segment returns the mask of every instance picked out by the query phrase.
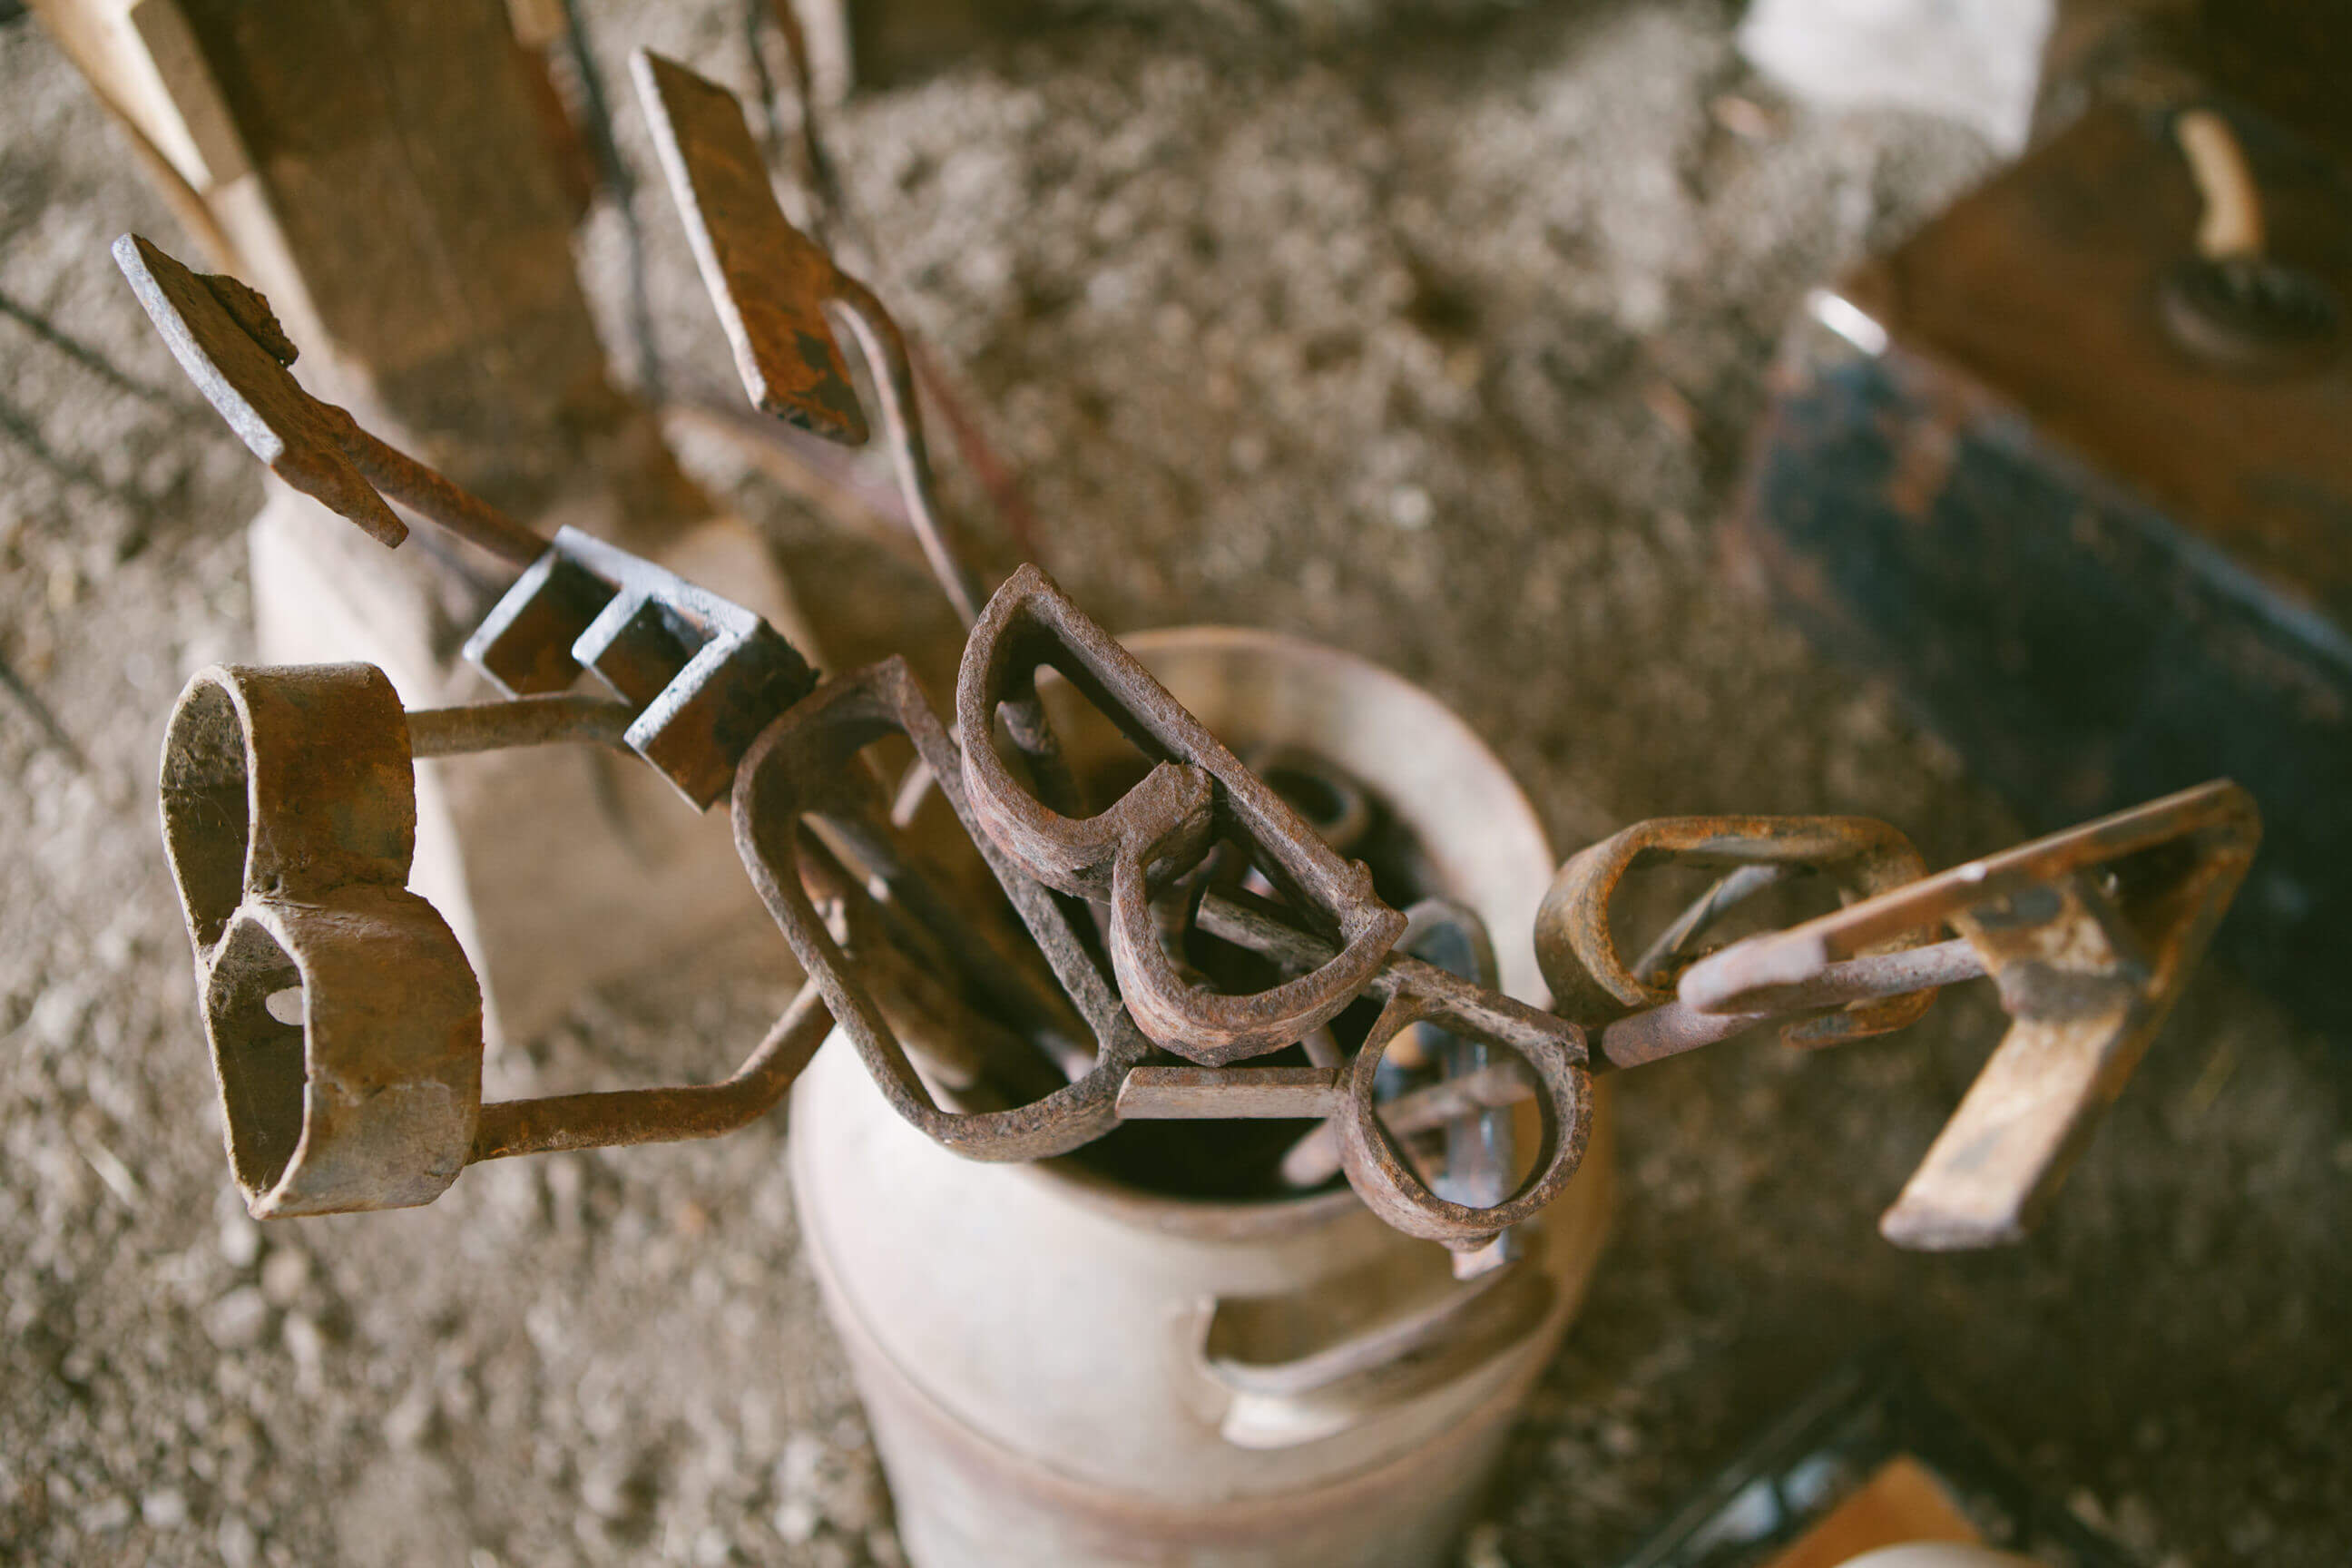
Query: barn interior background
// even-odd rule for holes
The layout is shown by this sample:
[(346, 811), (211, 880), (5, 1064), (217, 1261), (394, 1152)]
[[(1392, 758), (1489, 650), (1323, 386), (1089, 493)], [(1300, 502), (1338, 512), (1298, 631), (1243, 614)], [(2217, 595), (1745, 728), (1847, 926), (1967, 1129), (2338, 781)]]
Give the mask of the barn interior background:
[[(1807, 289), (1891, 244), (1998, 165), (1978, 132), (1895, 110), (1807, 110), (1755, 77), (1732, 45), (1738, 7), (1690, 0), (1597, 1), (1536, 11), (1365, 17), (1327, 29), (1278, 7), (1122, 6), (1001, 37), (842, 106), (831, 139), (895, 308), (934, 345), (1026, 491), (1037, 559), (1111, 627), (1227, 622), (1285, 628), (1364, 654), (1429, 687), (1489, 740), (1531, 793), (1563, 853), (1637, 817), (1687, 811), (1860, 812), (1903, 825), (1937, 866), (2022, 836), (2019, 823), (1885, 692), (1820, 659), (1743, 584), (1720, 546), (1775, 348)], [(497, 1164), (418, 1212), (256, 1227), (226, 1183), (182, 933), (154, 830), (154, 763), (164, 713), (190, 669), (251, 653), (246, 524), (262, 497), (257, 469), (183, 384), (105, 253), (118, 232), (181, 237), (120, 136), (46, 36), (19, 21), (0, 35), (0, 658), (27, 695), (0, 706), (0, 1547), (32, 1562), (892, 1563), (898, 1554), (866, 1430), (796, 1248), (777, 1122), (717, 1143)], [(2226, 967), (2200, 976), (2041, 1234), (2015, 1251), (1942, 1258), (1894, 1252), (1871, 1226), (1999, 1031), (1990, 1000), (1956, 996), (1909, 1034), (1810, 1058), (1756, 1042), (1651, 1068), (1619, 1086), (1622, 1194), (1610, 1252), (1466, 1552), (1474, 1563), (1608, 1563), (1770, 1415), (1862, 1343), (1894, 1338), (2018, 1452), (2028, 1477), (2155, 1563), (2342, 1561), (2352, 1465), (2344, 1056)], [(597, 989), (492, 1063), (502, 1090), (715, 1071), (790, 994), (772, 932), (751, 924), (673, 969)], [(961, 633), (918, 566), (787, 493), (727, 444), (682, 427), (687, 466), (761, 533), (837, 665), (905, 648), (945, 689)], [(618, 155), (637, 173), (637, 223), (600, 197), (578, 242), (617, 376), (642, 384), (646, 343), (677, 384), (727, 363), (634, 104), (614, 103)], [(744, 83), (740, 7), (697, 0), (583, 5), (608, 81), (641, 43)], [(992, 565), (1020, 557), (968, 469), (949, 462), (949, 497)]]

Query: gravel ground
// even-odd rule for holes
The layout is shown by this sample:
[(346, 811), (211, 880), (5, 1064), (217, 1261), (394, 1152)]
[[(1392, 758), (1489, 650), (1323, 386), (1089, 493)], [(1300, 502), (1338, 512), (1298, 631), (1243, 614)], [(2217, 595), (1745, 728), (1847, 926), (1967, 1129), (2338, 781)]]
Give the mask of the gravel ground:
[[(1307, 37), (1273, 9), (1111, 14), (1005, 46), (841, 115), (835, 149), (880, 241), (886, 292), (951, 361), (1043, 518), (1036, 553), (1105, 622), (1276, 625), (1368, 654), (1429, 685), (1496, 743), (1569, 848), (1634, 816), (1695, 810), (1856, 811), (1894, 820), (1938, 864), (2011, 841), (2017, 825), (1883, 694), (1823, 664), (1737, 588), (1715, 545), (1774, 341), (1801, 290), (1935, 209), (1988, 166), (1966, 133), (1901, 117), (1815, 117), (1777, 101), (1738, 64), (1721, 5), (1659, 0)], [(79, 758), (0, 705), (0, 1558), (53, 1563), (897, 1563), (886, 1493), (796, 1241), (776, 1126), (702, 1146), (516, 1162), (476, 1170), (429, 1210), (255, 1227), (229, 1192), (182, 932), (156, 840), (152, 778), (163, 715), (187, 672), (249, 646), (241, 527), (262, 494), (257, 469), (194, 405), (102, 252), (128, 226), (188, 248), (46, 39), (0, 27), (0, 291), (99, 349), (118, 380), (0, 321), (0, 655), (53, 708)], [(1478, 1564), (1607, 1563), (1735, 1445), (1854, 1347), (1895, 1338), (2017, 1453), (2029, 1477), (2159, 1563), (2338, 1564), (2352, 1555), (2345, 1062), (2225, 973), (2200, 977), (2041, 1236), (1993, 1257), (1906, 1257), (1871, 1228), (1998, 1030), (1987, 999), (1956, 994), (1909, 1034), (1815, 1058), (1751, 1040), (1629, 1077), (1619, 1094), (1625, 1178), (1616, 1238), (1589, 1304), (1540, 1390), (1474, 1552)], [(493, 1092), (702, 1070), (730, 1060), (784, 996), (760, 932), (694, 967), (583, 998), (564, 1025), (494, 1063)], [(940, 678), (954, 626), (908, 566), (814, 520), (763, 482), (713, 460), (704, 476), (770, 532), (836, 661), (905, 646)], [(645, 41), (743, 81), (730, 5), (601, 0), (587, 10), (610, 57)], [(663, 193), (644, 196), (661, 344), (673, 363), (716, 376), (726, 363)], [(583, 256), (612, 321), (620, 224), (605, 211), (583, 231)], [(623, 147), (651, 174), (634, 110), (623, 110)]]

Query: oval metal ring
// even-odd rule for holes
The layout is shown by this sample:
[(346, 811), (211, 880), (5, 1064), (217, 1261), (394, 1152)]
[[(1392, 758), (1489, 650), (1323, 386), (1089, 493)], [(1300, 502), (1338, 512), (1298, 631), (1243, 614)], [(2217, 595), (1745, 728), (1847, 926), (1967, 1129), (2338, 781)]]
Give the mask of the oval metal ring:
[[(1856, 816), (1705, 816), (1659, 818), (1640, 822), (1574, 855), (1559, 870), (1538, 912), (1535, 941), (1539, 963), (1560, 1013), (1591, 1027), (1675, 1000), (1675, 986), (1634, 974), (1619, 951), (1609, 904), (1625, 877), (1635, 870), (1670, 863), (1702, 868), (1784, 867), (1817, 871), (1834, 880), (1843, 904), (1886, 892), (1925, 876), (1925, 861), (1906, 837), (1885, 822)], [(1846, 1007), (1787, 1025), (1782, 1037), (1791, 1046), (1821, 1047), (1885, 1033), (1914, 1023), (1933, 1002), (1933, 989)], [(1926, 942), (1927, 931), (1906, 933), (1871, 951), (1895, 951)]]
[[(1465, 1251), (1484, 1245), (1503, 1229), (1531, 1218), (1559, 1195), (1581, 1164), (1593, 1118), (1591, 1073), (1558, 1041), (1530, 1042), (1517, 1051), (1537, 1073), (1541, 1131), (1532, 1172), (1508, 1197), (1490, 1207), (1474, 1207), (1439, 1197), (1424, 1184), (1378, 1116), (1374, 1097), (1377, 1071), (1390, 1044), (1408, 1025), (1440, 1016), (1434, 1005), (1401, 993), (1386, 1005), (1355, 1058), (1337, 1119), (1341, 1166), (1351, 1186), (1382, 1221), (1405, 1233)], [(1460, 1022), (1447, 1019), (1445, 1026), (1459, 1034)]]
[(167, 728), (160, 780), (163, 836), (189, 929), (233, 1173), (252, 1214), (264, 1219), (430, 1203), (463, 1168), (478, 1118), (483, 1047), (480, 989), (454, 933), (428, 901), (404, 889), (414, 848), (415, 809), (408, 722), (383, 672), (364, 663), (278, 668), (211, 666), (189, 680)]

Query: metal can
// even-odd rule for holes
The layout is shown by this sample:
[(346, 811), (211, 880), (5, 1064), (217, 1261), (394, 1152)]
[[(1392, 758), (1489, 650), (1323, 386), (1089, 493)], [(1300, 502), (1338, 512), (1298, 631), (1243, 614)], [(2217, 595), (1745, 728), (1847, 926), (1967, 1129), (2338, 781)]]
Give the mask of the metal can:
[[(1525, 1258), (1486, 1279), (1456, 1282), (1444, 1249), (1388, 1229), (1347, 1189), (1239, 1203), (1173, 1196), (1118, 1183), (1072, 1159), (1025, 1165), (971, 1163), (935, 1145), (893, 1115), (847, 1050), (821, 1051), (794, 1090), (790, 1163), (803, 1236), (870, 1418), (908, 1555), (919, 1568), (1035, 1568), (1046, 1564), (1151, 1564), (1158, 1568), (1414, 1568), (1441, 1562), (1490, 1475), (1512, 1421), (1582, 1297), (1605, 1232), (1612, 1163), (1605, 1100), (1584, 1165), (1566, 1194), (1527, 1228)], [(1528, 931), (1555, 864), (1534, 810), (1499, 762), (1469, 728), (1425, 691), (1355, 657), (1272, 633), (1185, 627), (1128, 638), (1129, 648), (1210, 729), (1244, 756), (1276, 749), (1320, 758), (1359, 779), (1417, 844), (1425, 890), (1463, 900), (1496, 932)], [(1521, 936), (1498, 955), (1505, 990), (1542, 1001), (1532, 951)]]

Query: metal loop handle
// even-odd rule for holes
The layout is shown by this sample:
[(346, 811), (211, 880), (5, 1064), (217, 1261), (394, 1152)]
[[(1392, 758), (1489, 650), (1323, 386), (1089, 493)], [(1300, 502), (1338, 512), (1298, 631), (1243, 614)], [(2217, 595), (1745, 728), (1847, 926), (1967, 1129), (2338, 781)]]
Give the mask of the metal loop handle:
[[(1561, 868), (1538, 913), (1535, 938), (1539, 964), (1561, 1013), (1592, 1027), (1675, 1000), (1672, 976), (1640, 973), (1621, 954), (1609, 905), (1627, 874), (1664, 864), (1727, 868), (1782, 868), (1820, 873), (1834, 879), (1843, 902), (1877, 894), (1925, 876), (1925, 862), (1908, 838), (1887, 824), (1864, 817), (1716, 816), (1654, 818), (1636, 824), (1576, 854)], [(1787, 1026), (1782, 1036), (1790, 1046), (1819, 1047), (1889, 1032), (1916, 1021), (1933, 1002), (1932, 990), (1865, 1002)], [(1729, 902), (1719, 883), (1673, 930), (1685, 938)], [(1895, 934), (1869, 951), (1885, 952), (1922, 944), (1927, 936), (1916, 931)]]
[[(1373, 895), (1369, 868), (1334, 854), (1288, 804), (1245, 766), (1034, 565), (1024, 565), (990, 600), (968, 642), (959, 678), (957, 716), (965, 743), (961, 770), (976, 818), (988, 837), (1041, 881), (1112, 905), (1111, 948), (1122, 994), (1139, 1026), (1160, 1046), (1191, 1060), (1216, 1066), (1279, 1049), (1328, 1021), (1365, 987), (1404, 928), (1404, 918)], [(1151, 893), (1227, 835), (1246, 842), (1255, 862), (1307, 919), (1337, 936), (1340, 951), (1311, 973), (1255, 994), (1230, 995), (1182, 979), (1165, 953), (1149, 908)], [(1000, 705), (1034, 699), (1034, 671), (1047, 665), (1059, 670), (1160, 764), (1140, 784), (1095, 816), (1073, 819), (1052, 810), (1015, 780), (988, 739)]]

